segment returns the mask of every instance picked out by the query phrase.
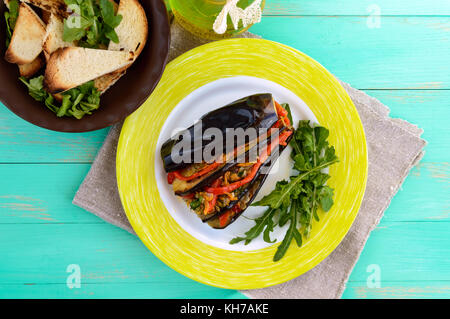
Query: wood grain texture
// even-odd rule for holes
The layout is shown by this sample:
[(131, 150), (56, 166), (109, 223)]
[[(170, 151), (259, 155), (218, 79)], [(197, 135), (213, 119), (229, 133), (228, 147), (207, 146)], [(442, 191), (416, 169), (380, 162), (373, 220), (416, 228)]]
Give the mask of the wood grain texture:
[[(66, 267), (71, 264), (76, 264), (81, 266), (82, 283), (130, 283), (145, 282), (178, 283), (200, 285), (169, 268), (147, 250), (138, 238), (109, 224), (88, 224), (0, 224), (0, 248), (2, 252), (2, 261), (0, 265), (0, 284), (28, 284), (65, 283), (67, 278)], [(380, 265), (382, 281), (397, 281), (402, 282), (411, 280), (427, 282), (432, 281), (450, 281), (450, 265), (442, 260), (450, 254), (450, 239), (447, 235), (450, 230), (450, 223), (418, 222), (384, 222), (374, 231), (350, 279), (352, 281), (366, 281), (368, 276), (367, 267), (373, 264)]]
[(366, 281), (360, 282), (356, 282), (350, 281), (347, 286), (347, 288), (343, 295), (343, 298), (354, 299), (387, 299), (385, 298), (393, 299), (417, 298), (438, 299), (448, 299), (450, 295), (450, 281), (426, 281), (428, 282), (410, 280), (405, 282), (393, 281), (392, 282), (386, 281), (382, 282), (381, 288), (368, 288)]
[(93, 132), (85, 133), (63, 133), (50, 131), (33, 125), (21, 119), (0, 103), (0, 163), (49, 163), (84, 162), (91, 163), (108, 132), (109, 128)]
[(79, 289), (75, 288), (71, 289), (64, 283), (32, 284), (0, 284), (0, 298), (29, 299), (51, 298), (64, 299), (90, 299), (94, 298), (111, 299), (146, 299), (150, 298), (159, 299), (242, 299), (247, 298), (235, 290), (220, 290), (200, 284), (194, 284), (191, 282), (183, 283), (179, 282), (171, 283), (156, 280), (152, 282), (122, 283), (103, 283), (83, 284)]
[[(270, 39), (290, 45), (310, 55), (343, 80), (377, 98), (390, 107), (392, 116), (405, 119), (425, 129), (424, 137), (429, 143), (424, 160), (412, 172), (386, 212), (382, 221), (370, 238), (350, 278), (343, 298), (450, 298), (449, 240), (450, 222), (449, 170), (450, 146), (448, 120), (450, 116), (450, 2), (446, 0), (376, 0), (381, 10), (381, 27), (373, 30), (367, 27), (368, 6), (374, 2), (367, 0), (268, 0), (262, 23), (253, 27), (252, 31)], [(0, 110), (0, 252), (0, 298), (213, 298), (241, 298), (245, 296), (233, 291), (213, 288), (191, 281), (170, 269), (149, 253), (135, 237), (70, 204), (74, 193), (87, 172), (108, 130), (83, 134), (68, 134), (52, 132), (35, 127), (23, 121), (2, 106)], [(80, 265), (82, 273), (82, 289), (69, 289), (66, 285), (66, 266), (74, 263)], [(381, 270), (381, 288), (367, 288), (367, 267), (373, 264), (379, 265)]]
[[(0, 224), (84, 223), (104, 223), (100, 219), (85, 211), (75, 206), (71, 202), (76, 191), (89, 169), (90, 164), (20, 164), (8, 165), (2, 164), (0, 168), (0, 176), (10, 182), (0, 190)], [(419, 221), (450, 222), (450, 199), (448, 195), (448, 184), (450, 168), (448, 163), (437, 163), (423, 162), (413, 170), (400, 191), (394, 198), (382, 221), (397, 222), (414, 222)]]
[(277, 17), (264, 17), (263, 22), (252, 27), (251, 31), (267, 39), (277, 41), (294, 47), (314, 58), (340, 79), (350, 83), (356, 88), (361, 89), (450, 89), (450, 72), (444, 66), (448, 65), (448, 57), (450, 53), (449, 37), (450, 21), (449, 17), (431, 17), (427, 18), (413, 17), (382, 17), (380, 28), (369, 28), (365, 17)]
[(445, 15), (450, 15), (450, 8), (447, 0), (434, 0), (430, 1), (416, 0), (411, 1), (409, 0), (376, 0), (319, 0), (269, 0), (264, 11), (264, 15), (290, 16), (297, 15), (307, 16), (312, 15), (337, 16), (348, 15), (367, 15), (373, 12), (373, 5), (377, 5), (380, 9), (382, 15), (407, 15), (422, 16)]
[[(450, 9), (447, 0), (434, 0), (430, 1), (416, 0), (379, 0), (375, 1), (371, 0), (311, 0), (266, 0), (266, 6), (263, 13), (264, 16), (329, 16), (368, 15), (372, 13), (374, 4), (378, 6), (381, 11), (381, 15), (387, 16), (391, 15), (412, 16), (423, 16), (450, 15)], [(170, 9), (170, 0), (164, 0), (168, 9)]]

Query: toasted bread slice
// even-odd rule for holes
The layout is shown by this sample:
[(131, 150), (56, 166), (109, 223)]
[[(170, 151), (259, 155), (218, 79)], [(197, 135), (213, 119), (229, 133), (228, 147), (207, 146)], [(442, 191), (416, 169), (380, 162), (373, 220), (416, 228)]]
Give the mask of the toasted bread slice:
[(52, 15), (51, 11), (48, 11), (41, 9), (41, 14), (43, 22), (47, 25), (50, 21), (51, 15)]
[(68, 17), (70, 13), (67, 10), (67, 5), (66, 5), (64, 0), (20, 0), (23, 2), (29, 3), (36, 6), (43, 10), (48, 11), (55, 14), (60, 16), (61, 17)]
[(115, 29), (119, 39), (119, 43), (110, 42), (108, 49), (116, 51), (134, 51), (136, 59), (143, 49), (146, 43), (148, 35), (148, 21), (144, 9), (137, 0), (121, 0), (119, 6), (117, 14), (122, 15), (123, 18), (120, 24)]
[(52, 13), (46, 28), (46, 33), (44, 38), (43, 47), (44, 53), (47, 60), (48, 60), (51, 54), (55, 51), (60, 48), (76, 46), (73, 42), (65, 42), (63, 39), (64, 24), (60, 17)]
[(101, 94), (105, 93), (108, 89), (116, 83), (126, 72), (126, 67), (121, 69), (102, 76), (94, 80), (94, 85), (98, 90)]
[(30, 63), (34, 61), (42, 51), (42, 42), (45, 35), (45, 25), (36, 13), (25, 3), (21, 3), (19, 9), (19, 14), (13, 33), (10, 44), (5, 54), (5, 59), (9, 62), (21, 65)]
[(119, 5), (113, 0), (109, 0), (113, 5), (114, 9), (114, 13), (117, 13)]
[(104, 75), (115, 71), (127, 66), (134, 61), (134, 53), (132, 52), (92, 49), (77, 47), (66, 47), (58, 50), (52, 53), (48, 61), (45, 73), (45, 83), (50, 93), (58, 93), (67, 90)]
[[(118, 27), (115, 30), (119, 39), (119, 43), (110, 42), (108, 49), (118, 51), (134, 51), (135, 55), (135, 59), (141, 53), (146, 43), (148, 35), (148, 21), (144, 10), (137, 0), (121, 0), (117, 12), (124, 17)], [(126, 73), (125, 70), (119, 70), (96, 80), (96, 86), (102, 94), (113, 85)]]
[(37, 57), (37, 58), (30, 63), (17, 66), (19, 67), (19, 69), (20, 75), (24, 77), (29, 78), (36, 74), (40, 69), (44, 67), (45, 63), (44, 59), (40, 56)]

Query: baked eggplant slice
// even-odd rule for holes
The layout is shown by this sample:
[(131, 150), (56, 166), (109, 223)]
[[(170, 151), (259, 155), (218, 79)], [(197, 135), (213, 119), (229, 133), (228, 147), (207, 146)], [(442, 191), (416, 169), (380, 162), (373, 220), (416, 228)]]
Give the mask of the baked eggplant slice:
[[(239, 208), (239, 212), (245, 210), (259, 190), (265, 180), (265, 177), (273, 164), (281, 153), (286, 147), (292, 137), (292, 130), (286, 130), (283, 134), (272, 143), (266, 147), (266, 151), (261, 153), (260, 157), (256, 163), (238, 164), (215, 181), (209, 186), (198, 192), (191, 194), (189, 198), (185, 198), (191, 208), (200, 218), (204, 222), (214, 219), (231, 210), (235, 212), (235, 208)], [(273, 151), (277, 148), (277, 152)], [(222, 218), (220, 220), (222, 225)]]
[[(220, 154), (209, 162), (194, 162), (194, 156), (191, 163), (176, 163), (171, 156), (175, 146), (184, 141), (171, 139), (164, 143), (161, 153), (169, 184), (171, 184), (176, 195), (182, 197), (187, 204), (198, 216), (203, 222), (207, 222), (213, 228), (225, 228), (240, 216), (251, 203), (256, 196), (264, 182), (271, 167), (281, 153), (285, 149), (293, 135), (293, 131), (286, 112), (281, 105), (274, 100), (271, 94), (257, 94), (237, 101), (220, 109), (209, 113), (202, 118), (203, 127), (201, 137), (207, 128), (214, 128), (226, 136), (222, 139), (229, 143), (229, 139), (226, 135), (230, 129), (243, 129), (244, 135), (247, 128), (256, 128), (256, 135), (242, 140), (240, 135), (237, 142), (234, 138), (236, 134), (233, 130), (233, 148), (227, 148), (228, 145), (219, 145), (218, 149)], [(193, 149), (194, 145), (203, 155), (203, 148), (208, 147), (205, 143), (211, 141), (207, 138), (197, 138), (194, 133), (190, 135), (188, 143)], [(194, 126), (184, 131), (193, 132)], [(184, 149), (190, 151), (189, 147)]]
[(223, 229), (227, 227), (237, 219), (251, 204), (256, 197), (259, 191), (268, 175), (263, 174), (257, 177), (249, 186), (248, 190), (241, 200), (232, 207), (221, 214), (215, 216), (207, 221), (208, 225), (216, 229)]
[[(278, 121), (278, 117), (272, 95), (268, 93), (258, 94), (243, 98), (223, 107), (206, 114), (198, 121), (201, 121), (201, 127), (195, 124), (187, 129), (181, 132), (178, 139), (170, 139), (162, 145), (161, 152), (164, 168), (167, 173), (180, 170), (189, 166), (196, 161), (194, 154), (203, 154), (203, 150), (214, 142), (204, 133), (209, 129), (219, 130), (222, 134), (223, 138), (223, 153), (226, 153), (226, 145), (230, 132), (234, 133), (233, 129), (243, 129), (254, 128), (258, 134), (268, 130)], [(186, 149), (180, 148), (177, 160), (173, 159), (173, 149), (180, 143), (191, 146)], [(191, 139), (185, 142), (182, 136), (187, 136)], [(234, 147), (239, 147), (239, 141)], [(219, 156), (222, 154), (215, 154)]]
[[(227, 172), (231, 170), (251, 157), (251, 153), (257, 151), (257, 148), (264, 147), (270, 141), (270, 135), (266, 134), (261, 136), (255, 141), (253, 141), (240, 149), (234, 157), (228, 157), (229, 160), (222, 164), (220, 163), (215, 163), (210, 166), (205, 163), (197, 164), (193, 164), (180, 171), (177, 171), (176, 178), (174, 179), (172, 184), (175, 194), (179, 196), (185, 196), (200, 190), (222, 176)], [(209, 173), (199, 174), (204, 168), (214, 166)], [(287, 127), (282, 127), (279, 131), (281, 134)], [(198, 178), (190, 178), (185, 176), (195, 176), (196, 173)], [(172, 171), (168, 174), (174, 174)]]
[[(234, 204), (229, 206), (227, 210), (222, 210), (221, 213), (217, 214), (213, 217), (208, 219), (207, 221), (210, 226), (216, 229), (224, 229), (236, 220), (251, 204), (254, 200), (258, 194), (261, 188), (269, 174), (263, 173), (261, 168), (259, 172), (251, 182), (247, 185), (245, 193)], [(273, 156), (266, 161), (262, 168), (264, 167), (264, 172), (268, 172), (273, 164), (274, 164), (278, 156)], [(284, 150), (287, 146), (281, 146), (277, 155), (280, 155)], [(292, 137), (292, 133), (286, 140), (286, 145), (289, 144)]]
[[(272, 165), (273, 165), (284, 150), (292, 137), (291, 133), (286, 140), (284, 146), (278, 146), (278, 152), (273, 152), (259, 169), (251, 181), (238, 189), (232, 193), (232, 199), (228, 200), (230, 194), (220, 195), (219, 198), (220, 203), (220, 196), (222, 196), (226, 199), (225, 205), (217, 205), (213, 211), (216, 213), (207, 215), (201, 214), (199, 217), (205, 222), (220, 216), (230, 210), (238, 204), (241, 209), (244, 209), (244, 204), (248, 206), (256, 195), (263, 184), (267, 176), (266, 172), (270, 171)], [(230, 179), (233, 183), (233, 176), (239, 176), (238, 173), (241, 169), (247, 169), (248, 173), (252, 167), (243, 168), (236, 165), (232, 170), (228, 171), (224, 177), (224, 179)], [(258, 186), (255, 191), (255, 184), (259, 185)], [(227, 178), (227, 173), (229, 177)]]

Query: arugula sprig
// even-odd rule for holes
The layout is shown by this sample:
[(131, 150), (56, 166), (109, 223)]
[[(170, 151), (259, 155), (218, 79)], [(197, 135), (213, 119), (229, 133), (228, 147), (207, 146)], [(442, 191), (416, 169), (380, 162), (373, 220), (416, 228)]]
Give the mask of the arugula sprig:
[(37, 101), (42, 102), (53, 112), (59, 117), (68, 116), (72, 116), (78, 119), (82, 118), (87, 114), (92, 114), (93, 111), (99, 108), (100, 104), (100, 92), (94, 87), (94, 81), (91, 81), (62, 93), (62, 102), (60, 103), (49, 93), (45, 89), (43, 83), (44, 77), (43, 75), (33, 78), (29, 80), (23, 77), (18, 78), (28, 87), (30, 96), (32, 96)]
[(66, 5), (70, 8), (77, 8), (71, 16), (64, 20), (63, 40), (69, 42), (78, 41), (78, 46), (92, 48), (107, 47), (110, 40), (117, 44), (119, 41), (118, 36), (114, 29), (121, 23), (123, 16), (114, 14), (114, 6), (112, 2), (108, 0), (65, 0)]
[[(263, 215), (255, 219), (255, 225), (243, 236), (232, 239), (229, 244), (235, 244), (243, 241), (248, 244), (263, 233), (264, 241), (271, 243), (270, 235), (276, 225), (281, 227), (289, 223), (288, 229), (274, 256), (274, 261), (280, 260), (285, 254), (293, 240), (301, 247), (304, 239), (309, 239), (312, 227), (313, 219), (320, 221), (318, 211), (328, 212), (333, 204), (334, 190), (325, 184), (330, 176), (323, 172), (324, 169), (338, 162), (334, 147), (328, 144), (329, 131), (325, 128), (317, 125), (311, 125), (309, 121), (300, 121), (298, 126), (290, 143), (293, 149), (291, 155), (294, 161), (294, 169), (298, 172), (287, 181), (283, 180), (276, 183), (276, 189), (251, 206), (267, 206), (268, 208)], [(287, 112), (292, 123), (292, 116), (288, 105), (283, 105)]]
[(10, 43), (15, 26), (19, 13), (19, 1), (17, 0), (10, 0), (9, 3), (9, 10), (4, 13), (5, 20), (6, 24), (6, 47), (8, 47)]

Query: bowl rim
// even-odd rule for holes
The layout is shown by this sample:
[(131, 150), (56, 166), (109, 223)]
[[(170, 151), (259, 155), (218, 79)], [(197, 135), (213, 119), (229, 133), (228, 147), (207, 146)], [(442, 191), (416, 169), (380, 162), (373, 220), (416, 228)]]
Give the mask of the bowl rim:
[[(42, 128), (54, 131), (72, 133), (88, 132), (106, 128), (123, 120), (141, 106), (159, 83), (168, 60), (170, 44), (170, 28), (169, 19), (164, 1), (156, 0), (140, 0), (141, 4), (145, 9), (149, 26), (149, 35), (144, 50), (136, 61), (129, 69), (130, 73), (146, 74), (144, 79), (140, 79), (147, 85), (131, 89), (132, 94), (126, 94), (124, 105), (95, 116), (101, 110), (96, 110), (92, 115), (86, 116), (79, 121), (74, 118), (64, 117), (59, 118), (49, 110), (47, 110), (44, 104), (35, 100), (27, 94), (25, 86), (20, 88), (24, 94), (17, 94), (15, 89), (22, 85), (18, 78), (17, 66), (9, 63), (0, 56), (0, 101), (11, 111), (26, 121)], [(117, 95), (119, 90), (116, 86), (125, 83), (119, 81), (101, 97), (103, 101), (107, 96)], [(151, 60), (147, 62), (148, 73), (141, 72), (136, 63), (142, 65), (142, 60), (149, 56)], [(0, 52), (6, 52), (5, 41), (7, 32), (0, 32)], [(6, 6), (3, 1), (0, 1), (0, 15), (3, 16)], [(131, 78), (130, 74), (125, 74), (122, 79)], [(12, 77), (17, 78), (17, 83), (11, 81)], [(42, 109), (32, 108), (38, 104)], [(115, 98), (109, 98), (114, 103)], [(118, 90), (113, 94), (114, 89)], [(150, 50), (145, 54), (145, 50)]]

